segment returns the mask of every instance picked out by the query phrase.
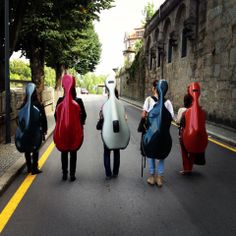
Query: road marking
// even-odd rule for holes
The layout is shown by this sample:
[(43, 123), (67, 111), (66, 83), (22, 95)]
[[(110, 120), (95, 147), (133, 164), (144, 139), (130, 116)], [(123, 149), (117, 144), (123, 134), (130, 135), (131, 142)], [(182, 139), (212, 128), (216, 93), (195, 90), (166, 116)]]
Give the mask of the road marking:
[[(218, 145), (231, 151), (236, 152), (236, 148), (234, 148), (228, 145), (222, 143), (218, 141), (216, 141), (216, 140), (209, 137), (208, 136), (208, 140)], [(178, 125), (174, 122), (172, 122), (172, 125), (176, 126)]]
[(231, 147), (220, 142), (208, 137), (208, 140), (218, 145), (231, 151), (236, 152), (236, 148)]
[[(29, 188), (33, 182), (37, 175), (34, 175), (28, 174), (25, 179), (19, 187), (0, 214), (0, 233), (1, 233), (11, 217), (14, 212), (26, 193)], [(39, 161), (39, 169), (41, 169), (47, 159), (55, 146), (54, 142), (52, 142), (47, 149), (43, 154)]]

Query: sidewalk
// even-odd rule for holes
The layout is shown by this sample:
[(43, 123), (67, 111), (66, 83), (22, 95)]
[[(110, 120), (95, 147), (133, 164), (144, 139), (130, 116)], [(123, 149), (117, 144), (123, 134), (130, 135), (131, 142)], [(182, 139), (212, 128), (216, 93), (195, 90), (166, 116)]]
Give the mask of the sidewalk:
[[(15, 146), (14, 139), (14, 137), (11, 138), (11, 143), (7, 144), (1, 143), (0, 146), (0, 196), (8, 186), (14, 178), (25, 166), (25, 158), (23, 153), (18, 152)], [(49, 114), (47, 114), (48, 127), (48, 131), (46, 136), (46, 140), (49, 138), (53, 131), (55, 126), (54, 115), (53, 111)]]
[[(226, 144), (229, 145), (236, 150), (236, 130), (232, 129), (233, 128), (223, 126), (218, 124), (215, 124), (211, 122), (207, 122), (206, 127), (209, 138), (213, 138)], [(127, 98), (121, 97), (120, 99), (137, 107), (141, 109), (142, 109), (143, 103), (139, 101), (134, 101)]]

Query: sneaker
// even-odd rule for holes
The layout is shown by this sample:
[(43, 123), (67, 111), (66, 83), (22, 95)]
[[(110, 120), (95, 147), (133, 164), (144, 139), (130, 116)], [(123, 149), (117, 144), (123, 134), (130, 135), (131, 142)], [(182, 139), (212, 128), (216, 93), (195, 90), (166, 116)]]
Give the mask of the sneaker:
[(112, 176), (106, 176), (105, 180), (111, 180)]
[(158, 187), (162, 187), (163, 183), (163, 176), (158, 175), (156, 178), (156, 183)]
[(179, 173), (182, 175), (191, 175), (192, 171), (186, 170), (181, 170)]
[(63, 174), (62, 176), (62, 180), (65, 181), (67, 180), (67, 174)]
[(70, 181), (72, 182), (76, 180), (76, 177), (74, 175), (70, 177)]
[(151, 185), (155, 185), (155, 177), (156, 176), (152, 175), (147, 179), (147, 183)]

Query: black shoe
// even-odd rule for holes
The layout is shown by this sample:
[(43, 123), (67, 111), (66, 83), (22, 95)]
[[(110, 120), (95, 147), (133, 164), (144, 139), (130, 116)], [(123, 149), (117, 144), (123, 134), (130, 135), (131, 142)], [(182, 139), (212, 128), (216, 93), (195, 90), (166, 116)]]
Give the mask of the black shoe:
[(106, 176), (105, 180), (111, 180), (112, 176)]
[(118, 174), (114, 174), (113, 173), (112, 178), (117, 178), (118, 176)]
[(42, 170), (40, 170), (37, 168), (38, 169), (33, 169), (31, 173), (33, 175), (42, 173)]
[(67, 174), (63, 174), (62, 179), (64, 181), (68, 180), (67, 179)]
[(71, 176), (70, 179), (71, 183), (72, 182), (76, 180), (76, 177), (75, 176)]

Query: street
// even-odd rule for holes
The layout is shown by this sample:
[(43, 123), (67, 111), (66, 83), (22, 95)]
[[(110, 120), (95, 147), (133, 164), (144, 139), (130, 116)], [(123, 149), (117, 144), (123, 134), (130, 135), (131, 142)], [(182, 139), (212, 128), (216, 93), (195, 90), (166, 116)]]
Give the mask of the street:
[[(205, 166), (194, 166), (194, 173), (190, 176), (179, 175), (182, 165), (177, 127), (171, 125), (171, 134), (173, 141), (172, 150), (165, 163), (164, 183), (162, 189), (155, 186), (149, 186), (146, 182), (148, 175), (148, 166), (144, 171), (144, 177), (141, 179), (141, 157), (139, 149), (140, 135), (136, 130), (140, 119), (141, 110), (128, 104), (124, 103), (126, 109), (131, 136), (130, 142), (127, 148), (121, 151), (121, 159), (120, 172), (117, 179), (105, 180), (105, 173), (103, 163), (103, 147), (100, 132), (95, 129), (100, 107), (106, 101), (106, 97), (94, 95), (83, 95), (87, 116), (84, 142), (78, 153), (76, 177), (76, 182), (62, 181), (60, 153), (55, 147), (42, 167), (43, 173), (36, 176), (31, 185), (1, 233), (2, 236), (60, 236), (69, 235), (73, 236), (94, 235), (136, 235), (166, 235), (170, 236), (175, 235), (201, 236), (208, 235), (236, 235), (236, 159), (235, 153), (211, 142), (208, 143)], [(0, 213), (5, 208), (10, 199), (27, 176), (24, 170), (0, 198)], [(53, 141), (51, 136), (39, 152), (41, 156)]]

